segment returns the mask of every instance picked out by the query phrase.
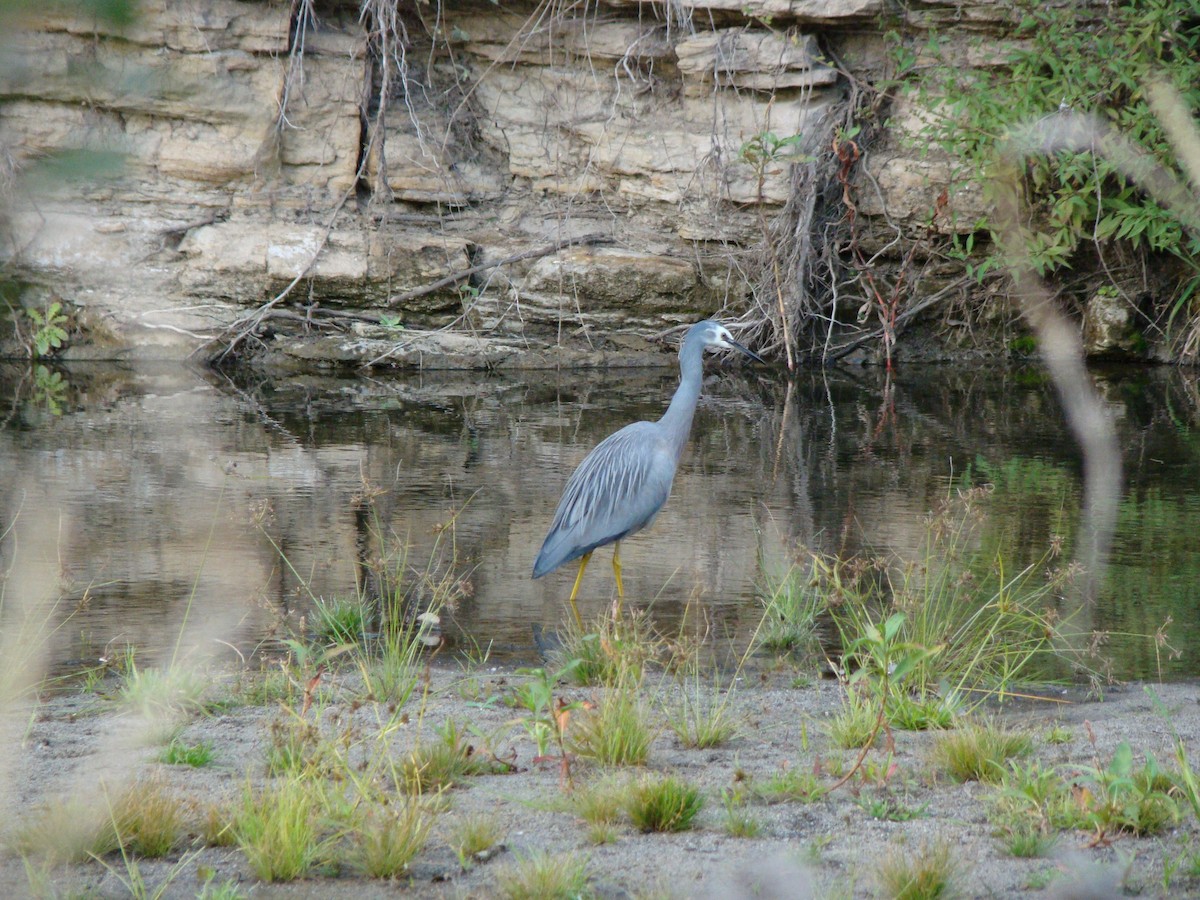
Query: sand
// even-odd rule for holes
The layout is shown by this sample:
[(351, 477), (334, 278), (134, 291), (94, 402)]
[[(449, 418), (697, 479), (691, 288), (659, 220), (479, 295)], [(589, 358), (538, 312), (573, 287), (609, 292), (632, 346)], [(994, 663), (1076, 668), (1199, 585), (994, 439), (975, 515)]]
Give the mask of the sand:
[[(617, 772), (618, 778), (670, 771), (699, 785), (708, 801), (691, 831), (643, 834), (621, 820), (610, 843), (592, 844), (586, 824), (572, 812), (559, 760), (535, 761), (535, 747), (521, 723), (523, 712), (502, 702), (524, 678), (513, 667), (445, 665), (430, 668), (427, 687), (399, 711), (409, 717), (393, 734), (393, 754), (452, 719), (469, 728), (471, 746), (504, 762), (504, 773), (473, 776), (448, 792), (430, 839), (405, 877), (388, 883), (328, 869), (293, 883), (260, 884), (237, 847), (193, 847), (160, 861), (139, 861), (139, 874), (152, 886), (168, 880), (163, 897), (195, 897), (204, 881), (239, 883), (243, 897), (499, 897), (498, 874), (535, 850), (586, 856), (590, 889), (601, 897), (878, 897), (877, 866), (890, 856), (911, 856), (927, 846), (947, 845), (955, 864), (955, 897), (1200, 896), (1200, 881), (1168, 868), (1186, 853), (1200, 850), (1196, 817), (1184, 802), (1182, 823), (1153, 838), (1065, 832), (1048, 858), (1019, 859), (1009, 856), (986, 818), (992, 786), (953, 782), (929, 760), (936, 733), (896, 732), (887, 785), (866, 785), (858, 778), (815, 802), (749, 802), (746, 809), (762, 826), (755, 838), (728, 835), (721, 791), (758, 784), (787, 769), (819, 772), (824, 784), (835, 782), (828, 770), (851, 764), (856, 752), (832, 748), (825, 724), (840, 708), (843, 690), (832, 678), (800, 678), (792, 667), (764, 665), (739, 677), (729, 698), (740, 733), (724, 746), (702, 750), (683, 747), (663, 717), (646, 766)], [(121, 709), (109, 684), (92, 693), (64, 692), (6, 719), (9, 754), (5, 755), (9, 830), (32, 817), (38, 803), (66, 791), (85, 796), (105, 777), (114, 785), (153, 773), (191, 803), (236, 803), (246, 785), (264, 786), (272, 723), (293, 716), (276, 705), (230, 707), (192, 719), (179, 734), (185, 742), (211, 742), (216, 758), (207, 767), (168, 766), (156, 761), (160, 746), (146, 744), (145, 722)], [(1112, 687), (1099, 700), (1074, 690), (993, 712), (1034, 737), (1033, 757), (1070, 774), (1110, 761), (1120, 742), (1129, 742), (1139, 763), (1149, 752), (1173, 772), (1175, 732), (1194, 754), (1200, 746), (1200, 695), (1192, 683), (1154, 685), (1170, 716), (1160, 715), (1142, 684)], [(390, 714), (386, 705), (363, 700), (361, 682), (353, 670), (325, 674), (307, 719), (319, 719), (323, 732), (365, 741)], [(112, 872), (95, 862), (54, 869), (50, 883), (60, 896), (128, 897), (120, 855), (105, 858)], [(492, 816), (505, 832), (501, 848), (464, 871), (447, 842), (455, 823), (475, 812)], [(19, 857), (0, 856), (0, 897), (30, 896), (29, 880)], [(918, 814), (904, 822), (872, 819), (866, 800), (889, 797)], [(654, 704), (669, 704), (681, 688), (669, 675), (649, 675), (641, 691)], [(576, 758), (570, 772), (577, 788), (604, 776), (596, 766)], [(598, 689), (560, 684), (555, 692), (566, 701), (594, 701)], [(867, 757), (876, 777), (890, 767), (882, 747)], [(1065, 744), (1045, 739), (1056, 724), (1070, 731)]]

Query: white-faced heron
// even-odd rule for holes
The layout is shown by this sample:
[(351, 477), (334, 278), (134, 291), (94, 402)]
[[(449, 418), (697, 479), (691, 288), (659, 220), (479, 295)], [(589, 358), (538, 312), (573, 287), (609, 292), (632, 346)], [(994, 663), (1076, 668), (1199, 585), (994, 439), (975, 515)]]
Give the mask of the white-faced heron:
[(586, 567), (595, 548), (614, 543), (613, 567), (619, 604), (623, 598), (618, 542), (650, 525), (669, 497), (677, 466), (688, 436), (701, 390), (705, 349), (734, 349), (762, 363), (762, 358), (734, 340), (724, 325), (708, 319), (690, 327), (679, 350), (681, 381), (665, 413), (657, 422), (642, 421), (627, 425), (598, 444), (583, 460), (568, 481), (549, 530), (534, 565), (532, 575), (536, 579), (575, 559), (581, 560), (569, 601), (577, 622), (583, 626), (575, 600)]

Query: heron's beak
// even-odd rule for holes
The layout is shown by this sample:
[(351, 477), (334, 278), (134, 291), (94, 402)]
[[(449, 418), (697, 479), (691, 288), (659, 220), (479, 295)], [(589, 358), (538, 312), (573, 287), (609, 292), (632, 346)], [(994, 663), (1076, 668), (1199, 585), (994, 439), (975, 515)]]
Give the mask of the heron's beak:
[(735, 341), (729, 338), (726, 338), (726, 343), (746, 356), (760, 363), (766, 364), (766, 361), (758, 355), (746, 347)]

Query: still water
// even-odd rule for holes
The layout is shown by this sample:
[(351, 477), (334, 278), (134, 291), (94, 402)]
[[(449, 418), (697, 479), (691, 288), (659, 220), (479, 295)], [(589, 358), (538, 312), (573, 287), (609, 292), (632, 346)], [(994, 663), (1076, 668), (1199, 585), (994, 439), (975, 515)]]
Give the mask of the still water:
[[(86, 664), (129, 643), (150, 659), (175, 652), (245, 653), (283, 635), (311, 611), (312, 598), (352, 597), (369, 580), (381, 533), (388, 549), (405, 548), (408, 577), (456, 584), (457, 605), (445, 626), (451, 637), (517, 661), (535, 658), (530, 625), (561, 623), (574, 565), (532, 582), (529, 571), (568, 474), (593, 444), (625, 422), (659, 416), (678, 378), (671, 369), (606, 372), (443, 373), (375, 378), (298, 377), (257, 380), (180, 367), (77, 365), (59, 370), (0, 369), (0, 385), (11, 402), (0, 414), (0, 627), (46, 641), (51, 670)], [(887, 376), (876, 369), (804, 372), (789, 383), (779, 374), (737, 374), (712, 367), (671, 499), (653, 527), (621, 547), (627, 597), (669, 628), (684, 612), (721, 635), (747, 635), (761, 611), (755, 590), (763, 570), (779, 571), (804, 548), (917, 555), (928, 511), (959, 486), (990, 483), (986, 537), (1022, 563), (1037, 560), (1058, 537), (1069, 547), (1078, 525), (1081, 465), (1051, 387), (1036, 369), (922, 367)], [(1109, 647), (1121, 677), (1200, 676), (1200, 391), (1188, 370), (1130, 368), (1095, 372), (1123, 446), (1125, 476), (1118, 531), (1093, 626), (1110, 634)], [(580, 605), (585, 615), (598, 613), (614, 595), (609, 552), (599, 550), (582, 585)], [(1177, 658), (1149, 639), (1166, 621)]]

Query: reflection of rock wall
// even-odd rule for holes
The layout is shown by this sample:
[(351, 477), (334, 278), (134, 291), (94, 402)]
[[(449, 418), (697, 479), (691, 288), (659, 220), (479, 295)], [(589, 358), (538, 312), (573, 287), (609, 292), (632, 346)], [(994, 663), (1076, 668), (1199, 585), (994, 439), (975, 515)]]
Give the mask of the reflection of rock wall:
[[(756, 134), (818, 136), (831, 124), (844, 80), (822, 55), (822, 45), (835, 46), (856, 76), (869, 81), (885, 68), (878, 0), (819, 3), (796, 0), (712, 0), (683, 6), (691, 21), (661, 20), (649, 6), (620, 1), (565, 20), (539, 14), (542, 7), (460, 3), (441, 9), (434, 43), (420, 9), (400, 5), (410, 41), (388, 71), (406, 68), (383, 115), (377, 107), (383, 67), (351, 0), (317, 2), (318, 22), (299, 29), (287, 4), (226, 0), (154, 1), (124, 30), (48, 8), (5, 23), (0, 78), (0, 144), (27, 170), (37, 157), (62, 149), (116, 149), (125, 161), (113, 178), (91, 185), (34, 186), (10, 199), (2, 254), (26, 277), (52, 286), (120, 349), (132, 345), (145, 355), (177, 355), (305, 273), (297, 300), (372, 305), (460, 269), (508, 257), (566, 236), (602, 233), (613, 240), (479, 273), (466, 291), (451, 286), (394, 310), (407, 325), (439, 325), (453, 321), (524, 338), (571, 341), (581, 325), (643, 334), (745, 300), (743, 248), (757, 238), (759, 203), (773, 212), (788, 198), (792, 179), (786, 161), (756, 171), (738, 152)], [(923, 221), (948, 176), (944, 164), (914, 161), (896, 151), (873, 156), (866, 166), (882, 192), (862, 191), (862, 213)], [(993, 8), (929, 4), (918, 14), (933, 23), (954, 16), (968, 28), (995, 24)], [(302, 42), (302, 59), (288, 52)]]

